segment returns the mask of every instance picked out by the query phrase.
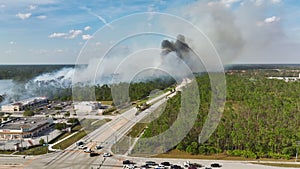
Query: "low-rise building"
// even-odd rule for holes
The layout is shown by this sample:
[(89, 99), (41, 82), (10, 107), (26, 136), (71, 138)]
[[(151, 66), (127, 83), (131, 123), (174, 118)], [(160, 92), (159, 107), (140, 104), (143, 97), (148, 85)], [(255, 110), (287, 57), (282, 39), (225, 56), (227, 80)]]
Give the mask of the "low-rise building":
[(53, 124), (53, 119), (51, 118), (42, 118), (31, 117), (27, 118), (14, 118), (0, 124), (0, 139), (8, 140), (12, 140), (24, 138), (28, 138), (40, 136), (41, 134)]
[(89, 112), (99, 109), (101, 106), (101, 102), (78, 102), (74, 103), (74, 110), (78, 112)]
[(33, 98), (32, 98), (16, 102), (10, 104), (4, 105), (1, 106), (1, 110), (5, 112), (9, 112), (22, 111), (28, 109), (33, 109), (38, 107), (43, 106), (48, 104), (48, 99), (45, 97), (35, 97)]

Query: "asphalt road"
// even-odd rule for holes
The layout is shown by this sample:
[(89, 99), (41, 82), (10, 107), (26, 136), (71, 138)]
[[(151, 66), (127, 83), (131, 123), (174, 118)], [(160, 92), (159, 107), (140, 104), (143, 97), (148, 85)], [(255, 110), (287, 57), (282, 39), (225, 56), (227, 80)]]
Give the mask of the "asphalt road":
[[(112, 168), (116, 167), (119, 168), (121, 167), (121, 161), (125, 158), (120, 158), (116, 161), (117, 158), (103, 158), (100, 154), (100, 157), (89, 157), (89, 153), (84, 153), (83, 150), (78, 150), (77, 146), (74, 144), (68, 148), (64, 151), (59, 152), (48, 155), (41, 156), (37, 158), (32, 160), (25, 168), (46, 168), (70, 168), (74, 169), (91, 168), (91, 167), (96, 168), (103, 164), (103, 167)], [(94, 131), (82, 139), (90, 149), (99, 144), (104, 145), (104, 149), (99, 151), (99, 153), (110, 152), (111, 146), (116, 142), (123, 137), (124, 134), (128, 131), (138, 122), (146, 116), (149, 112), (149, 110), (144, 111), (135, 116), (137, 110), (136, 108), (132, 108)], [(159, 106), (165, 102), (167, 94), (162, 95), (155, 98), (148, 102), (150, 103), (156, 102), (148, 109), (155, 110)]]
[[(134, 161), (139, 166), (150, 160), (159, 163), (163, 161), (168, 161), (173, 164), (183, 165), (184, 159), (164, 159), (152, 158), (130, 157), (122, 155), (115, 155), (112, 157), (102, 157), (102, 155), (94, 157), (90, 157), (88, 153), (84, 153), (83, 150), (78, 150), (75, 144), (74, 144), (67, 149), (63, 151), (48, 154), (40, 156), (23, 158), (19, 156), (15, 157), (8, 157), (0, 158), (0, 164), (12, 164), (21, 165), (27, 169), (51, 169), (55, 168), (60, 169), (95, 169), (101, 167), (101, 169), (107, 169), (122, 168), (122, 161), (128, 159)], [(136, 116), (136, 109), (132, 108), (121, 115), (115, 118), (111, 121), (103, 125), (88, 135), (83, 139), (89, 148), (93, 148), (95, 145), (100, 144), (104, 146), (104, 149), (96, 151), (99, 153), (110, 152), (111, 146), (123, 136), (135, 124), (145, 117), (149, 112), (149, 110), (143, 112)], [(222, 165), (222, 169), (283, 169), (279, 167), (273, 167), (251, 164), (250, 162), (238, 161), (217, 161)], [(153, 110), (166, 101), (166, 95), (162, 96), (159, 96), (161, 100), (155, 98), (152, 102), (156, 102), (149, 109)], [(189, 161), (198, 163), (207, 166), (216, 161), (207, 160), (189, 160)]]

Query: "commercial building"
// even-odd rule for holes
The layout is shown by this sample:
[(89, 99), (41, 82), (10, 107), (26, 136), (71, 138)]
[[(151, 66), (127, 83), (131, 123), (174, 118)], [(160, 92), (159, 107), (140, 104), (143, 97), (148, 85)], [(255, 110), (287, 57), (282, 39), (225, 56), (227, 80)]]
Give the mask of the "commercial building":
[(1, 106), (1, 111), (5, 112), (9, 112), (22, 111), (28, 109), (33, 109), (38, 107), (43, 106), (48, 104), (48, 99), (45, 97), (35, 97), (33, 98), (32, 98), (16, 102), (10, 104), (4, 105)]
[(47, 129), (53, 124), (53, 122), (52, 118), (37, 118), (31, 117), (29, 118), (14, 118), (6, 121), (0, 124), (0, 139), (5, 140), (14, 140), (24, 138), (30, 138), (40, 136)]
[(78, 112), (89, 112), (99, 109), (101, 106), (101, 102), (78, 102), (74, 103), (74, 110)]

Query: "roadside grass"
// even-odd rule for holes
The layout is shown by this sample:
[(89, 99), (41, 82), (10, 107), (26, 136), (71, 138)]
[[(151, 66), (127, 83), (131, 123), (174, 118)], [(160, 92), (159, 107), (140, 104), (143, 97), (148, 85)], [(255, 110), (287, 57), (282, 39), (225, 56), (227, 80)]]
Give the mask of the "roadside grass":
[(146, 127), (147, 125), (147, 123), (138, 123), (134, 125), (130, 131), (126, 134), (128, 137), (131, 137), (136, 138), (140, 136), (140, 135)]
[(290, 164), (276, 163), (270, 163), (256, 162), (251, 163), (253, 164), (262, 165), (275, 167), (279, 167), (292, 168), (300, 168), (300, 164)]
[(62, 133), (57, 137), (49, 142), (49, 144), (52, 144), (70, 135), (75, 132), (80, 130), (82, 127), (81, 128), (80, 124), (78, 124), (73, 127), (71, 132), (64, 132)]
[(100, 101), (102, 105), (112, 105), (113, 101)]
[(0, 154), (11, 154), (15, 151), (10, 150), (0, 150)]
[(84, 131), (79, 131), (79, 132), (67, 139), (53, 146), (54, 149), (61, 149), (63, 150), (70, 146), (74, 143), (82, 138), (88, 134)]
[(25, 149), (22, 151), (16, 152), (15, 155), (38, 155), (45, 154), (49, 152), (48, 150), (48, 146), (37, 146), (33, 147), (28, 148), (30, 149)]
[[(85, 136), (98, 128), (111, 120), (112, 119), (105, 119), (101, 120), (93, 119), (85, 119), (81, 121), (80, 120), (81, 127), (80, 125), (76, 126), (71, 130), (74, 131), (78, 131), (78, 133), (63, 141), (53, 146), (54, 149), (60, 149), (64, 150), (65, 149), (76, 142), (81, 139)], [(81, 130), (82, 127), (84, 127), (84, 130)]]
[[(229, 156), (225, 153), (216, 154), (210, 155), (192, 155), (192, 154), (175, 149), (173, 150), (169, 150), (171, 151), (161, 154), (159, 154), (152, 157), (163, 158), (173, 158), (192, 159), (197, 159), (214, 160), (223, 160), (242, 161), (258, 161), (257, 159), (246, 158), (242, 157)], [(294, 162), (295, 159), (286, 160), (282, 159), (263, 158), (260, 158), (259, 161), (261, 161), (256, 163), (261, 164), (264, 162), (262, 161), (274, 161), (279, 162), (277, 161), (286, 162)], [(257, 162), (252, 162), (255, 163)]]
[(133, 143), (134, 139), (135, 138), (127, 137), (123, 136), (116, 144), (112, 144), (114, 145), (112, 146), (111, 151), (116, 154), (125, 154), (129, 149), (131, 145), (129, 144)]
[(121, 114), (129, 110), (134, 107), (136, 106), (133, 105), (131, 106), (130, 106), (126, 108), (118, 110), (118, 114)]
[(62, 133), (57, 137), (49, 142), (49, 144), (52, 144), (68, 136), (72, 134), (71, 132), (64, 132)]
[(82, 126), (79, 124), (78, 124), (72, 128), (72, 132), (75, 132), (80, 130), (81, 128), (82, 130)]
[(112, 120), (110, 119), (104, 119), (102, 120), (94, 121), (87, 126), (83, 126), (85, 131), (86, 131), (87, 135), (88, 134), (100, 127), (106, 123)]

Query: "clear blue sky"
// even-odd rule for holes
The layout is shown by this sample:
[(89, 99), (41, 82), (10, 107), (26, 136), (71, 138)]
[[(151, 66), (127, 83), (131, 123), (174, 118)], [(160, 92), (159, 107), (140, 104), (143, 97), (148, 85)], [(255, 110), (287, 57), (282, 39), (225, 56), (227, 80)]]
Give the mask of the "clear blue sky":
[[(77, 56), (84, 44), (93, 34), (107, 23), (111, 22), (121, 17), (138, 12), (163, 12), (185, 17), (182, 13), (186, 6), (190, 7), (200, 2), (193, 0), (184, 0), (180, 1), (168, 0), (126, 0), (117, 1), (109, 0), (92, 0), (76, 1), (54, 0), (0, 0), (0, 64), (70, 64), (75, 63)], [(277, 63), (300, 63), (299, 54), (300, 44), (300, 1), (295, 0), (214, 0), (212, 1), (204, 1), (200, 4), (217, 5), (222, 6), (236, 15), (242, 16), (245, 12), (239, 9), (242, 9), (250, 14), (256, 15), (256, 8), (264, 13), (255, 19), (255, 27), (261, 27), (264, 25), (264, 34), (271, 32), (269, 38), (277, 35), (272, 33), (275, 29), (280, 35), (280, 42), (285, 41), (278, 46), (283, 46), (283, 54), (278, 54), (275, 58), (271, 58), (272, 53), (266, 51), (262, 51), (258, 54), (263, 56), (253, 59), (248, 52), (251, 50), (275, 50), (274, 47), (263, 49), (249, 45), (248, 51), (236, 57), (232, 62), (237, 63), (266, 63), (274, 61)], [(265, 28), (270, 24), (276, 25), (276, 28)], [(252, 20), (247, 15), (243, 21)], [(252, 6), (254, 7), (246, 10), (246, 6)], [(273, 40), (266, 40), (265, 45)], [(240, 16), (240, 24), (244, 24)], [(242, 34), (247, 37), (247, 32)], [(277, 46), (276, 50), (281, 50)], [(198, 16), (192, 16), (194, 19)], [(276, 51), (277, 54), (282, 52)], [(191, 18), (191, 22), (195, 20)], [(251, 43), (257, 43), (252, 41)]]

